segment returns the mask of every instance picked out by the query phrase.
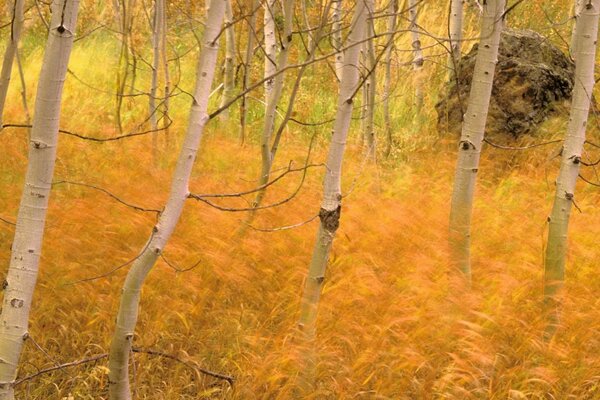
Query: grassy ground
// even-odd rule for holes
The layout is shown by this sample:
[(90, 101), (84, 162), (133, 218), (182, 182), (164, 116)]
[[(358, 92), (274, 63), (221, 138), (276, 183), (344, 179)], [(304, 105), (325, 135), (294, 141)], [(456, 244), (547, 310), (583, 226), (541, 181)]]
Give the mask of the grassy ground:
[[(431, 109), (436, 93), (428, 95), (422, 128), (414, 128), (408, 90), (394, 99), (395, 136), (399, 146), (390, 158), (375, 166), (364, 163), (356, 129), (352, 133), (344, 172), (344, 208), (324, 288), (318, 323), (317, 390), (310, 399), (347, 399), (600, 399), (600, 310), (597, 292), (600, 282), (596, 269), (600, 253), (597, 240), (600, 234), (599, 192), (593, 186), (579, 185), (576, 202), (582, 213), (573, 213), (562, 325), (552, 343), (543, 343), (542, 273), (545, 221), (551, 205), (558, 160), (547, 160), (555, 148), (542, 148), (515, 154), (486, 147), (480, 170), (473, 226), (473, 291), (467, 292), (454, 282), (447, 261), (447, 224), (455, 156), (455, 141), (435, 131)], [(250, 230), (241, 240), (234, 235), (245, 216), (190, 202), (164, 254), (171, 264), (183, 268), (199, 264), (188, 272), (177, 272), (161, 259), (145, 284), (135, 346), (172, 354), (211, 370), (236, 376), (235, 386), (196, 373), (179, 362), (136, 353), (133, 380), (137, 399), (291, 399), (297, 384), (299, 351), (294, 335), (301, 291), (315, 236), (316, 221), (292, 230), (267, 233)], [(107, 352), (126, 267), (118, 268), (141, 250), (155, 221), (154, 214), (135, 211), (94, 190), (68, 184), (56, 186), (51, 198), (39, 279), (20, 376), (57, 364)], [(170, 147), (162, 134), (160, 166), (151, 167), (149, 136), (101, 144), (87, 142), (68, 136), (61, 137), (55, 178), (100, 186), (133, 204), (149, 208), (163, 207), (178, 144), (184, 129), (189, 100), (183, 95), (173, 99)], [(192, 192), (207, 193), (233, 192), (252, 187), (259, 170), (257, 139), (262, 114), (260, 102), (251, 109), (249, 142), (239, 147), (235, 122), (212, 121), (190, 183)], [(106, 399), (107, 371), (105, 360), (36, 377), (18, 387), (23, 399)], [(112, 95), (88, 88), (72, 76), (67, 79), (61, 127), (102, 138), (115, 135)], [(0, 136), (3, 154), (0, 158), (0, 217), (15, 220), (26, 166), (27, 143), (25, 130), (4, 130)], [(318, 210), (323, 169), (311, 169), (299, 195), (281, 207), (260, 212), (253, 225), (264, 228), (294, 224), (312, 217)], [(100, 39), (78, 43), (69, 66), (82, 81), (113, 90), (115, 47)], [(324, 69), (311, 72), (299, 100), (296, 118), (311, 121), (331, 118), (334, 90)], [(330, 126), (306, 128), (290, 124), (276, 168), (303, 163), (311, 135), (317, 135), (312, 162), (324, 161)], [(30, 46), (26, 64), (30, 100), (34, 98), (41, 51)], [(301, 177), (291, 174), (268, 192), (267, 202), (284, 198), (295, 190)], [(8, 265), (13, 228), (0, 222), (0, 265)], [(144, 99), (126, 102), (126, 125), (132, 129), (147, 107)], [(22, 121), (17, 85), (13, 85), (5, 122)], [(567, 121), (564, 115), (547, 121), (541, 130), (548, 137), (560, 137)], [(191, 52), (182, 65), (182, 86), (189, 91), (195, 54)], [(530, 1), (522, 15), (534, 20), (541, 9)], [(240, 206), (248, 204), (236, 199), (223, 205)], [(561, 15), (555, 6), (549, 6), (548, 15)], [(108, 68), (98, 68), (98, 58), (106, 59)], [(430, 82), (444, 75), (432, 72)], [(595, 119), (590, 137), (597, 137)], [(408, 72), (398, 70), (400, 80)]]

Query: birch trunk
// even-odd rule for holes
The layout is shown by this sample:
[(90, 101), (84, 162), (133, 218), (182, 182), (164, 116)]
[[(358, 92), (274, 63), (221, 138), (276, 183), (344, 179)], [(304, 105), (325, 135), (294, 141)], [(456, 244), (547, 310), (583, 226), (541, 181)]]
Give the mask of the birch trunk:
[(162, 16), (162, 34), (160, 40), (160, 50), (163, 67), (164, 81), (163, 119), (163, 127), (167, 148), (169, 148), (170, 141), (168, 129), (170, 119), (169, 115), (170, 103), (170, 90), (171, 85), (168, 60), (167, 47), (167, 3), (163, 0), (159, 0), (164, 2)]
[(156, 98), (158, 87), (158, 82), (159, 68), (161, 57), (160, 52), (163, 24), (164, 4), (164, 0), (155, 0), (154, 5), (154, 12), (152, 28), (153, 61), (152, 66), (152, 71), (151, 86), (149, 100), (149, 108), (151, 127), (154, 131), (152, 134), (152, 152), (154, 165), (158, 164), (158, 124)]
[[(233, 23), (233, 12), (230, 0), (227, 3), (225, 18), (225, 23), (227, 27), (225, 30), (225, 42), (226, 42), (223, 89), (220, 106), (223, 106), (230, 102), (234, 95), (235, 91), (235, 35)], [(228, 119), (229, 115), (229, 109), (225, 109), (221, 114), (223, 119)]]
[(4, 108), (11, 77), (12, 69), (15, 57), (17, 53), (20, 38), (23, 26), (24, 16), (24, 4), (25, 0), (14, 0), (12, 11), (12, 22), (3, 61), (2, 68), (0, 72), (0, 130), (2, 130)]
[[(281, 71), (272, 81), (271, 89), (267, 92), (266, 106), (263, 129), (261, 140), (261, 174), (259, 178), (259, 186), (266, 184), (268, 182), (275, 154), (271, 152), (271, 142), (275, 126), (276, 110), (278, 104), (280, 100), (283, 88), (285, 73)], [(282, 37), (281, 49), (276, 64), (276, 69), (271, 73), (275, 73), (286, 68), (288, 59), (289, 51), (292, 41), (292, 28), (294, 12), (294, 0), (283, 0), (284, 31)], [(260, 206), (267, 190), (263, 189), (258, 192), (253, 205), (255, 207)], [(249, 216), (249, 220), (253, 218), (253, 213)]]
[[(383, 93), (383, 103), (384, 121), (387, 141), (384, 153), (386, 157), (390, 155), (393, 144), (391, 119), (389, 103), (391, 94), (392, 72), (392, 58), (395, 46), (393, 40), (386, 49), (385, 62), (385, 75)], [(388, 32), (394, 32), (396, 28), (398, 4), (398, 0), (390, 0), (388, 7), (388, 18), (387, 25)]]
[(573, 18), (574, 20), (570, 45), (570, 52), (572, 60), (576, 60), (577, 44), (578, 46), (577, 39), (577, 21), (581, 12), (582, 0), (575, 0), (573, 6)]
[(375, 104), (377, 87), (376, 72), (377, 62), (376, 58), (374, 41), (375, 35), (373, 15), (374, 10), (370, 7), (368, 10), (367, 35), (370, 39), (366, 43), (366, 52), (365, 56), (368, 76), (365, 82), (365, 97), (366, 101), (364, 133), (367, 144), (366, 155), (371, 161), (375, 161), (376, 155), (376, 138), (374, 126), (375, 108)]
[(14, 399), (13, 383), (16, 377), (17, 367), (24, 342), (27, 338), (28, 322), (33, 293), (37, 278), (47, 209), (56, 158), (62, 92), (75, 31), (79, 0), (55, 0), (52, 4), (52, 18), (38, 85), (26, 176), (24, 188), (19, 208), (9, 267), (4, 285), (4, 295), (2, 311), (0, 318), (0, 400)]
[(244, 61), (244, 71), (242, 87), (242, 95), (240, 103), (240, 144), (244, 143), (246, 134), (245, 133), (247, 114), (246, 100), (247, 96), (245, 93), (249, 87), (251, 66), (254, 52), (254, 43), (256, 34), (255, 29), (256, 26), (257, 12), (260, 2), (259, 0), (252, 0), (252, 7), (251, 11), (252, 13), (248, 21), (248, 38)]
[(461, 270), (469, 283), (471, 279), (470, 250), (470, 229), (475, 185), (487, 117), (499, 47), (500, 36), (503, 26), (502, 16), (505, 5), (505, 0), (489, 0), (483, 6), (483, 14), (479, 50), (477, 55), (467, 108), (464, 118), (459, 146), (458, 158), (451, 204), (450, 221), (450, 242), (452, 254), (452, 264)]
[(207, 107), (218, 54), (218, 41), (226, 5), (226, 0), (212, 0), (208, 9), (205, 30), (203, 34), (203, 45), (199, 58), (197, 70), (197, 80), (186, 135), (179, 156), (171, 185), (169, 198), (144, 248), (128, 272), (124, 285), (114, 333), (109, 354), (109, 394), (111, 400), (131, 399), (128, 375), (129, 357), (138, 315), (138, 308), (143, 282), (163, 250), (177, 223), (189, 193), (188, 183), (205, 124), (208, 120)]
[(461, 57), (462, 36), (463, 22), (463, 0), (451, 0), (451, 6), (449, 24), (449, 38), (450, 52), (448, 61), (449, 79), (450, 81), (454, 81), (458, 74), (457, 68)]
[(333, 5), (332, 18), (332, 47), (336, 50), (335, 59), (335, 66), (336, 76), (339, 82), (341, 79), (341, 74), (343, 66), (343, 60), (342, 41), (342, 0), (332, 0)]
[(409, 18), (410, 22), (409, 29), (411, 32), (411, 36), (412, 40), (411, 45), (413, 49), (413, 71), (414, 69), (413, 79), (415, 87), (415, 92), (414, 103), (417, 113), (419, 113), (422, 107), (423, 101), (423, 93), (421, 77), (421, 72), (424, 61), (421, 46), (419, 29), (417, 24), (418, 14), (418, 5), (420, 4), (420, 0), (408, 0), (409, 12)]
[(273, 77), (277, 68), (277, 49), (275, 17), (275, 9), (277, 2), (276, 0), (267, 0), (264, 13), (264, 47), (265, 53), (264, 78), (266, 79), (264, 86), (265, 91), (264, 96), (267, 103), (270, 95), (270, 93), (274, 85), (274, 79)]
[(545, 262), (545, 274), (544, 295), (547, 300), (551, 300), (560, 290), (563, 284), (567, 249), (567, 237), (570, 213), (574, 200), (576, 182), (578, 178), (585, 139), (587, 121), (590, 107), (590, 100), (594, 85), (594, 74), (600, 7), (600, 0), (592, 0), (581, 8), (581, 13), (577, 19), (576, 36), (578, 55), (576, 60), (575, 83), (569, 121), (563, 147), (560, 170), (556, 184), (556, 189), (553, 207), (549, 219), (549, 231)]
[(338, 225), (341, 212), (341, 184), (342, 162), (353, 109), (353, 99), (359, 83), (359, 72), (356, 66), (359, 60), (361, 42), (365, 37), (367, 26), (367, 11), (365, 1), (357, 1), (350, 33), (346, 40), (346, 47), (340, 85), (340, 91), (332, 139), (326, 164), (323, 194), (319, 215), (320, 223), (301, 303), (299, 326), (309, 340), (314, 337), (318, 305), (324, 280), (329, 255)]

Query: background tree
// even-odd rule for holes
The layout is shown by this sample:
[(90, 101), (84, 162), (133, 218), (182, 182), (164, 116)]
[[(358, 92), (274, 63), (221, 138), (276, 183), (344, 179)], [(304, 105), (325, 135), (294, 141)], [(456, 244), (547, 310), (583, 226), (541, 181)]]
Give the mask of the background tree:
[(14, 0), (11, 9), (11, 14), (10, 31), (8, 37), (7, 44), (0, 73), (0, 130), (2, 130), (3, 115), (6, 98), (11, 77), (13, 62), (18, 52), (19, 41), (23, 27), (24, 13), (24, 0)]

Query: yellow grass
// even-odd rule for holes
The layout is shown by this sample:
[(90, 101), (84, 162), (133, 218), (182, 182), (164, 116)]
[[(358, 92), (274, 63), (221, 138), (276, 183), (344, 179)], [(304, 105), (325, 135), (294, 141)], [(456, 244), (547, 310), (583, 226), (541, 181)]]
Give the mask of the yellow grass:
[[(402, 147), (377, 166), (364, 165), (355, 129), (345, 161), (343, 213), (328, 271), (319, 314), (317, 340), (318, 362), (316, 399), (600, 399), (600, 279), (597, 271), (600, 231), (599, 192), (586, 184), (577, 188), (577, 204), (583, 213), (573, 213), (565, 301), (560, 329), (552, 343), (543, 343), (542, 273), (545, 221), (551, 205), (557, 162), (546, 158), (555, 149), (542, 148), (515, 155), (486, 147), (480, 170), (473, 226), (473, 290), (467, 293), (455, 282), (447, 260), (447, 223), (455, 156), (454, 139), (438, 135), (432, 123), (409, 135), (409, 100), (406, 95), (396, 102), (397, 138)], [(199, 203), (190, 202), (164, 255), (181, 269), (199, 263), (196, 268), (179, 274), (161, 260), (153, 270), (144, 288), (135, 346), (169, 353), (211, 370), (236, 376), (233, 387), (166, 359), (136, 353), (133, 378), (136, 399), (292, 399), (297, 385), (299, 354), (294, 335), (300, 297), (316, 231), (316, 221), (289, 231), (267, 233), (251, 230), (240, 240), (234, 235), (245, 215), (221, 212)], [(107, 352), (126, 267), (108, 273), (137, 255), (152, 229), (155, 214), (135, 211), (96, 191), (72, 185), (56, 185), (51, 197), (39, 279), (32, 310), (30, 332), (19, 375), (26, 376), (42, 368)], [(175, 122), (170, 131), (171, 150), (161, 141), (164, 151), (159, 168), (151, 168), (149, 136), (98, 145), (61, 135), (55, 179), (97, 184), (132, 204), (160, 209), (165, 201), (177, 147), (183, 134), (189, 100), (181, 95), (172, 102)], [(260, 129), (260, 108), (258, 104), (250, 121), (251, 141), (242, 148), (237, 143), (235, 123), (210, 122), (190, 188), (195, 193), (233, 192), (251, 188), (259, 170), (257, 136)], [(43, 375), (19, 386), (18, 394), (24, 399), (106, 399), (107, 395), (107, 360)], [(102, 138), (115, 135), (112, 96), (90, 91), (68, 77), (61, 127)], [(0, 216), (14, 221), (22, 188), (27, 146), (25, 130), (4, 130), (0, 136)], [(280, 208), (261, 211), (253, 224), (264, 229), (298, 223), (317, 214), (323, 170), (311, 169), (300, 194)], [(319, 134), (312, 162), (324, 161), (330, 127), (306, 128), (290, 124), (276, 168), (303, 163), (310, 135)], [(333, 108), (326, 99), (335, 92), (330, 77), (314, 74), (306, 80), (313, 89), (299, 96), (298, 118), (313, 121), (330, 118)], [(77, 47), (70, 66), (82, 78), (112, 89), (114, 49), (105, 47), (94, 52), (110, 55), (107, 68), (97, 68), (90, 48), (103, 42)], [(291, 175), (268, 191), (267, 202), (284, 198), (297, 187), (300, 175)], [(0, 222), (0, 265), (8, 265), (13, 228)], [(41, 54), (30, 52), (27, 65), (29, 99), (33, 99)], [(15, 84), (4, 121), (13, 122), (23, 119)], [(145, 113), (146, 103), (144, 99), (128, 102), (128, 126)], [(557, 138), (564, 130), (565, 116), (547, 121), (542, 130)], [(195, 55), (190, 54), (183, 73), (190, 77)], [(245, 206), (240, 199), (222, 205)], [(193, 83), (183, 80), (186, 90)]]

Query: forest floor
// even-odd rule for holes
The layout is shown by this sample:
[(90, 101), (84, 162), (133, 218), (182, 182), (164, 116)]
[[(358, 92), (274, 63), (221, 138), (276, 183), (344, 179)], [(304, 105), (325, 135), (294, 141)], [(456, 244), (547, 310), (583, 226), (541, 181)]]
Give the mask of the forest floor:
[[(566, 296), (560, 328), (552, 343), (543, 342), (542, 278), (546, 220), (552, 201), (556, 161), (548, 161), (549, 148), (514, 154), (486, 147), (479, 175), (473, 225), (473, 288), (469, 292), (454, 284), (447, 260), (447, 223), (455, 158), (454, 141), (446, 139), (375, 165), (365, 164), (359, 145), (351, 144), (345, 166), (343, 212), (328, 270), (318, 320), (317, 390), (311, 398), (419, 399), (600, 398), (600, 280), (598, 272), (600, 225), (598, 189), (582, 184), (577, 190), (577, 207), (570, 230)], [(316, 221), (284, 232), (260, 232), (250, 228), (242, 238), (235, 235), (246, 215), (222, 211), (190, 201), (164, 256), (157, 264), (144, 287), (135, 347), (168, 353), (237, 379), (233, 385), (202, 375), (175, 361), (145, 354), (135, 354), (134, 385), (137, 399), (195, 399), (200, 398), (293, 399), (298, 368), (294, 335), (300, 296), (316, 233)], [(135, 211), (96, 190), (71, 184), (56, 185), (51, 198), (40, 272), (20, 377), (46, 367), (107, 352), (127, 263), (142, 249), (155, 221), (155, 213)], [(167, 156), (159, 167), (151, 167), (148, 137), (97, 144), (62, 135), (54, 181), (82, 182), (106, 189), (123, 200), (145, 208), (160, 209), (167, 195), (173, 156)], [(223, 134), (221, 123), (215, 122), (204, 140), (191, 185), (192, 193), (235, 192), (252, 187), (258, 172), (258, 146), (249, 143), (240, 148), (236, 138)], [(38, 376), (18, 386), (23, 399), (57, 398), (106, 399), (107, 369), (105, 360)], [(0, 158), (0, 217), (15, 220), (26, 163), (26, 130), (5, 130), (2, 134), (4, 156)], [(280, 207), (259, 212), (252, 225), (263, 229), (295, 224), (313, 217), (319, 208), (322, 168), (310, 169), (298, 195)], [(301, 166), (306, 156), (307, 141), (287, 139), (277, 167)], [(267, 203), (285, 198), (299, 186), (301, 174), (290, 174), (268, 190)], [(8, 265), (13, 227), (0, 223), (0, 265)], [(312, 163), (322, 162), (326, 152), (325, 140), (313, 148)], [(248, 206), (242, 200), (215, 201), (224, 206)], [(184, 273), (172, 269), (194, 267)]]

